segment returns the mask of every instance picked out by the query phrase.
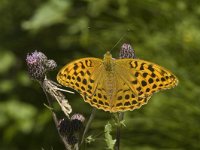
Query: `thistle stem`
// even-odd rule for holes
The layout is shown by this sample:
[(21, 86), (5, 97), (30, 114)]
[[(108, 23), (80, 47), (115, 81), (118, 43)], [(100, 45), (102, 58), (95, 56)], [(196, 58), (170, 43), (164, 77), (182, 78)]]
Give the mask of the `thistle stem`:
[(88, 121), (84, 130), (82, 137), (81, 144), (79, 145), (82, 145), (84, 141), (85, 137), (86, 134), (88, 130), (90, 125), (91, 125), (91, 123), (95, 116), (96, 110), (96, 108), (94, 108), (93, 107), (92, 112)]
[(116, 119), (117, 123), (116, 136), (115, 150), (120, 150), (120, 144), (121, 132), (121, 128), (122, 126), (121, 121), (122, 121), (124, 117), (124, 113), (123, 112), (119, 112), (118, 114), (117, 112), (117, 121)]
[[(58, 124), (59, 122), (55, 112), (52, 110), (51, 109), (53, 119), (57, 129), (59, 135), (64, 145), (66, 150), (72, 150), (70, 145), (68, 144), (66, 138), (60, 134), (58, 127)], [(51, 108), (52, 106), (52, 101), (48, 94), (43, 86), (42, 82), (40, 82), (40, 84), (44, 92), (48, 102), (48, 104)]]

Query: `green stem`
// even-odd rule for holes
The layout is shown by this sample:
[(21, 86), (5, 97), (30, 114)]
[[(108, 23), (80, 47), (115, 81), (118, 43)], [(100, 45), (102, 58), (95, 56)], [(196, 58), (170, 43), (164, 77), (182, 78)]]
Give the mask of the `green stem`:
[(82, 137), (81, 144), (79, 145), (82, 145), (85, 139), (85, 136), (93, 119), (94, 119), (96, 111), (96, 108), (94, 108), (93, 107), (92, 112), (88, 121), (84, 130)]
[(116, 133), (116, 137), (115, 150), (120, 150), (120, 144), (121, 132), (121, 128), (122, 126), (121, 122), (124, 118), (124, 113), (122, 112), (120, 112), (115, 115), (117, 115), (116, 118), (117, 126)]
[[(64, 145), (66, 150), (71, 150), (71, 147), (67, 142), (66, 138), (60, 134), (58, 127), (58, 122), (59, 122), (55, 112), (51, 109), (53, 119), (57, 129), (59, 135)], [(51, 99), (46, 91), (46, 90), (41, 82), (40, 84), (44, 92), (48, 102), (49, 107), (53, 108), (52, 104), (52, 100)]]

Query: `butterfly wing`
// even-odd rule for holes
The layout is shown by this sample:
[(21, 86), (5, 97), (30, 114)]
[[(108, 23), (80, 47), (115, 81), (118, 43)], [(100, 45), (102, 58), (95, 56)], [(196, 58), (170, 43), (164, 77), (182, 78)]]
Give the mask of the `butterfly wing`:
[[(86, 102), (87, 102), (94, 107), (98, 108), (99, 109), (103, 109), (104, 111), (115, 112), (121, 111), (132, 110), (140, 106), (140, 103), (137, 102), (137, 104), (135, 103), (130, 106), (127, 106), (127, 102), (133, 100), (133, 96), (131, 100), (128, 97), (128, 99), (126, 102), (122, 96), (126, 95), (125, 96), (125, 98), (127, 98), (126, 94), (129, 93), (133, 93), (127, 83), (121, 78), (114, 71), (112, 72), (106, 71), (105, 68), (102, 68), (102, 70), (99, 75), (101, 77), (96, 80), (97, 84), (96, 88), (93, 95), (91, 96), (85, 96), (84, 98)], [(118, 100), (115, 99), (118, 98)]]
[(146, 61), (138, 59), (117, 59), (115, 63), (115, 70), (117, 81), (116, 91), (113, 105), (110, 109), (111, 112), (125, 111), (129, 110), (133, 110), (139, 108), (143, 105), (146, 104), (151, 97), (153, 93), (163, 90), (172, 88), (178, 84), (178, 80), (176, 76), (174, 75), (168, 70), (156, 64)]
[(88, 96), (92, 96), (96, 88), (97, 84), (98, 78), (100, 78), (99, 72), (101, 72), (102, 66), (102, 60), (97, 58), (82, 58), (84, 59), (79, 59), (71, 62), (63, 67), (59, 72), (57, 75), (57, 81), (64, 86), (72, 88), (79, 92), (83, 97)]
[(116, 61), (116, 71), (124, 80), (128, 80), (127, 82), (132, 90), (135, 94), (135, 96), (141, 97), (145, 97), (149, 96), (158, 91), (168, 89), (175, 87), (178, 83), (178, 81), (177, 77), (168, 70), (154, 63), (138, 59), (119, 59), (117, 60)]
[(140, 108), (141, 106), (147, 103), (151, 96), (152, 95), (148, 95), (139, 97), (136, 92), (135, 89), (138, 89), (136, 88), (130, 85), (131, 84), (126, 81), (128, 81), (127, 79), (122, 77), (123, 74), (119, 74), (119, 72), (116, 72), (117, 83), (116, 90), (116, 91), (113, 98), (113, 104), (110, 109), (111, 112), (115, 112), (124, 111), (132, 110)]
[(111, 103), (109, 95), (109, 93), (106, 88), (107, 86), (107, 82), (108, 76), (107, 78), (107, 73), (103, 67), (101, 72), (99, 72), (99, 76), (100, 76), (96, 82), (96, 87), (93, 95), (92, 96), (88, 96), (88, 95), (84, 97), (84, 100), (94, 107), (98, 108), (99, 109), (103, 109), (105, 111), (111, 111)]

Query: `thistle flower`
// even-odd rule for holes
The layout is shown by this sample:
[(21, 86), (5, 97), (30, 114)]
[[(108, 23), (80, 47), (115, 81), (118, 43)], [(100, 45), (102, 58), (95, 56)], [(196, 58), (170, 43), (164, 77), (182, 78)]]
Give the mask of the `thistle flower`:
[[(48, 60), (46, 56), (41, 52), (36, 51), (30, 54), (27, 54), (26, 61), (28, 67), (28, 71), (31, 78), (37, 80), (40, 84), (42, 88), (45, 93), (50, 107), (52, 107), (52, 100), (48, 95), (48, 94), (57, 101), (60, 106), (62, 110), (65, 114), (67, 118), (66, 119), (62, 119), (58, 121), (56, 114), (53, 110), (52, 112), (53, 118), (59, 132), (59, 134), (66, 148), (67, 149), (71, 149), (70, 145), (75, 145), (78, 141), (77, 137), (74, 134), (74, 132), (71, 125), (71, 121), (69, 116), (72, 111), (72, 109), (68, 101), (65, 97), (60, 91), (64, 91), (69, 93), (73, 93), (73, 92), (66, 90), (60, 88), (60, 85), (48, 79), (46, 75), (48, 71), (50, 71), (54, 70), (57, 66), (56, 62), (53, 60)], [(68, 141), (70, 142), (65, 142)]]
[(31, 53), (33, 54), (28, 54), (26, 58), (26, 60), (28, 68), (29, 76), (30, 74), (31, 78), (38, 80), (43, 80), (45, 76), (45, 67), (43, 66), (44, 62), (48, 59), (47, 58), (43, 53), (35, 51), (36, 52)]
[(60, 134), (65, 135), (70, 134), (72, 130), (71, 127), (71, 123), (69, 119), (66, 119), (64, 118), (60, 120), (58, 124), (58, 129), (60, 133)]
[(66, 136), (67, 141), (70, 145), (74, 145), (74, 144), (78, 143), (78, 139), (77, 134), (79, 130), (83, 128), (83, 123), (85, 119), (83, 115), (79, 114), (74, 114), (69, 121), (69, 119), (61, 119), (59, 122), (58, 128), (61, 135)]
[(71, 117), (70, 121), (68, 118), (64, 118), (60, 120), (58, 126), (59, 132), (63, 135), (71, 136), (76, 132), (80, 130), (82, 127), (83, 129), (83, 123), (85, 119), (83, 115), (79, 114), (75, 114)]
[(76, 119), (82, 122), (82, 124), (85, 120), (85, 117), (81, 114), (77, 114), (79, 113), (72, 115), (71, 120), (75, 120)]
[(83, 123), (85, 120), (84, 116), (81, 114), (74, 114), (71, 118), (71, 128), (74, 129), (72, 130), (76, 132), (83, 128)]
[(74, 144), (78, 143), (78, 138), (74, 135), (69, 135), (71, 136), (67, 136), (67, 140), (70, 145), (74, 145)]
[(131, 45), (126, 43), (124, 43), (121, 47), (120, 54), (119, 52), (119, 57), (120, 59), (127, 58), (136, 58), (135, 53)]
[(53, 60), (48, 60), (46, 56), (46, 55), (41, 52), (36, 51), (30, 54), (27, 54), (26, 61), (28, 68), (29, 76), (30, 74), (31, 78), (41, 81), (43, 81), (45, 77), (46, 72), (55, 69), (57, 65), (55, 61)]

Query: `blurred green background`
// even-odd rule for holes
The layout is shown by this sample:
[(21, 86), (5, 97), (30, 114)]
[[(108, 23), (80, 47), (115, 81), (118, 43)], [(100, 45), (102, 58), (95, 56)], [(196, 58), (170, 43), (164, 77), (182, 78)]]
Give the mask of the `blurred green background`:
[[(16, 150), (27, 149), (31, 150), (40, 149), (64, 149), (56, 130), (49, 111), (44, 105), (46, 102), (45, 96), (38, 83), (29, 79), (25, 62), (26, 54), (38, 50), (46, 54), (50, 59), (54, 59), (58, 64), (58, 69), (49, 74), (49, 78), (56, 81), (56, 73), (63, 65), (72, 60), (79, 58), (92, 56), (102, 58), (104, 53), (113, 47), (118, 40), (126, 33), (128, 34), (123, 39), (112, 51), (113, 56), (117, 58), (119, 53), (120, 46), (124, 43), (131, 43), (135, 50), (137, 57), (157, 63), (171, 70), (179, 79), (180, 83), (176, 88), (158, 93), (153, 96), (148, 104), (139, 109), (125, 114), (126, 126), (122, 130), (121, 150), (153, 150), (168, 149), (173, 150), (200, 149), (200, 97), (199, 99), (200, 88), (200, 0), (195, 0), (191, 1), (187, 0), (170, 0), (166, 1), (154, 0), (54, 0), (0, 0), (0, 150)], [(111, 114), (99, 110), (89, 132), (91, 134), (96, 137), (96, 141), (86, 146), (86, 149), (91, 150), (95, 148), (97, 150), (105, 149), (106, 145), (102, 134), (105, 124), (110, 120)], [(84, 102), (78, 94), (74, 95), (67, 94), (67, 96), (73, 108), (73, 113), (78, 112), (84, 114), (87, 120), (92, 109), (88, 104)], [(127, 33), (128, 28), (131, 31)]]

